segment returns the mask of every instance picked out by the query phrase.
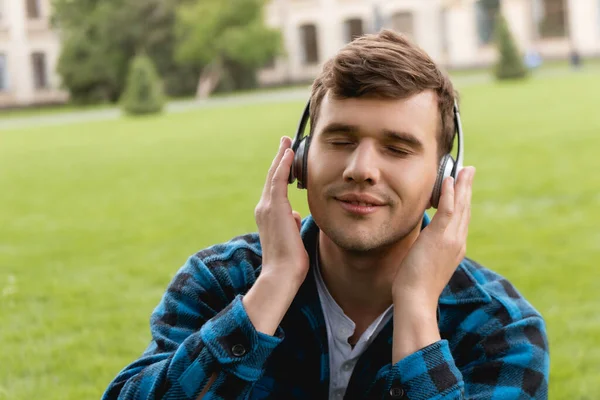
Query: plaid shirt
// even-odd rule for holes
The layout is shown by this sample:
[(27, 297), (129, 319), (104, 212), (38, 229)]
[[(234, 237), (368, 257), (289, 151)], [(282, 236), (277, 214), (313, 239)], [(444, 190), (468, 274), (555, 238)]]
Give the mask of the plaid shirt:
[[(309, 273), (274, 336), (255, 331), (240, 301), (261, 272), (261, 250), (258, 233), (233, 238), (228, 242), (212, 246), (189, 258), (173, 279), (151, 317), (152, 341), (140, 358), (122, 370), (111, 383), (102, 399), (163, 399), (196, 400), (212, 374), (217, 376), (204, 399), (245, 399), (310, 400), (327, 399), (330, 373), (326, 328), (313, 274)], [(438, 323), (442, 340), (424, 348), (392, 365), (393, 320), (389, 322), (357, 361), (344, 399), (405, 399), (414, 400), (437, 399), (546, 399), (548, 395), (549, 355), (545, 324), (541, 316), (507, 280), (465, 257), (438, 299)], [(318, 227), (310, 216), (303, 220), (301, 234), (309, 255), (314, 258)], [(426, 214), (424, 226), (430, 221)]]

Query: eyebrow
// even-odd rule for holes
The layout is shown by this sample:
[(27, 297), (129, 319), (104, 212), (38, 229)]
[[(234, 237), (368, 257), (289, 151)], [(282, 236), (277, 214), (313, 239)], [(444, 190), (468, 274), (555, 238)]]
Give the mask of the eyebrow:
[[(396, 131), (385, 129), (383, 131), (384, 137), (394, 142), (401, 142), (417, 150), (422, 150), (424, 146), (420, 140), (412, 134), (407, 132)], [(326, 135), (336, 133), (347, 133), (355, 136), (360, 130), (358, 126), (334, 122), (325, 126), (321, 133), (322, 135)]]

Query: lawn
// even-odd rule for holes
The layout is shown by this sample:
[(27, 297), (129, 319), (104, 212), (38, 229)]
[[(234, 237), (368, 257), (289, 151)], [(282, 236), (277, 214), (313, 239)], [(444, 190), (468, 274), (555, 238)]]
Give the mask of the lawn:
[[(97, 399), (120, 369), (137, 358), (149, 342), (148, 318), (174, 273), (196, 250), (255, 229), (253, 211), (281, 134), (293, 135), (303, 102), (205, 109), (142, 119), (127, 119), (0, 132), (0, 347), (0, 400), (43, 400)], [(478, 84), (466, 86), (461, 93), (467, 164), (477, 165), (468, 255), (508, 277), (547, 319), (550, 342), (551, 364), (551, 399), (600, 399), (600, 273), (600, 180), (598, 154), (600, 147), (600, 75), (586, 72), (541, 78), (518, 84)], [(292, 205), (304, 215), (308, 212), (303, 193), (290, 186)]]

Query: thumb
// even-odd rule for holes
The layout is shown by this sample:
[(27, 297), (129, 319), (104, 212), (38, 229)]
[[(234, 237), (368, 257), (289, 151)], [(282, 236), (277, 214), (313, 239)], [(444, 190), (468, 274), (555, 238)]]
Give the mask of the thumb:
[(295, 220), (299, 231), (301, 230), (302, 224), (301, 219), (301, 215), (296, 211), (292, 211), (293, 216)]

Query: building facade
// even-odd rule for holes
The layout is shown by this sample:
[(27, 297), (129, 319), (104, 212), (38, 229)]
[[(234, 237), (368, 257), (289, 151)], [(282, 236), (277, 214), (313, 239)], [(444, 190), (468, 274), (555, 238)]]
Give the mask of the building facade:
[(259, 79), (264, 85), (309, 81), (315, 76), (324, 61), (333, 55), (342, 46), (356, 36), (364, 33), (377, 31), (381, 27), (390, 28), (409, 35), (440, 64), (449, 69), (474, 67), (490, 65), (497, 59), (497, 53), (492, 43), (496, 15), (499, 11), (505, 16), (517, 43), (523, 52), (534, 51), (546, 59), (567, 58), (573, 48), (585, 57), (600, 56), (600, 0), (272, 0), (267, 7), (266, 18), (269, 25), (280, 29), (283, 35), (285, 54), (259, 73)]
[[(566, 58), (574, 48), (584, 57), (600, 56), (600, 0), (269, 0), (266, 11), (267, 24), (282, 31), (285, 53), (259, 72), (259, 82), (264, 85), (276, 85), (311, 81), (319, 71), (323, 62), (336, 53), (338, 49), (355, 37), (384, 27), (408, 34), (439, 63), (449, 69), (491, 65), (498, 55), (491, 41), (496, 13), (505, 15), (517, 43), (522, 51), (537, 51), (544, 59)], [(60, 89), (60, 78), (56, 72), (57, 61), (60, 54), (60, 40), (58, 34), (50, 28), (51, 0), (0, 0), (0, 108), (64, 102), (68, 99), (68, 93)]]
[(8, 107), (27, 106), (38, 104), (61, 103), (68, 99), (67, 93), (60, 90), (60, 80), (54, 69), (60, 52), (60, 42), (57, 34), (51, 30), (49, 21), (51, 0), (0, 0), (0, 108)]

